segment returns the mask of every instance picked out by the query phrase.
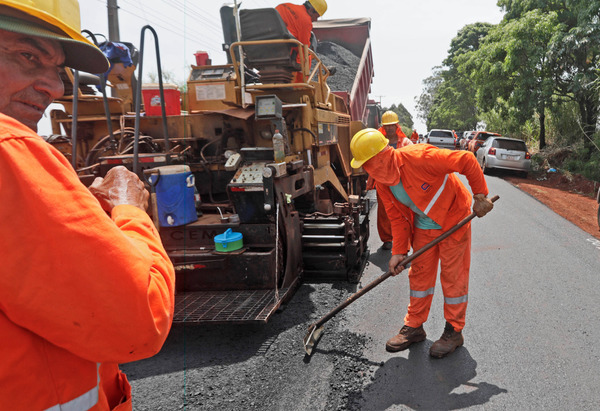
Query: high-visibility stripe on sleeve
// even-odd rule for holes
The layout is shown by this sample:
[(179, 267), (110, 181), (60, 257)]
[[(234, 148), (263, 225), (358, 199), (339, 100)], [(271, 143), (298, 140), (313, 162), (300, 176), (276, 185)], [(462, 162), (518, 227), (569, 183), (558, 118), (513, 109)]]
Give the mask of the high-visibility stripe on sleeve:
[(453, 298), (444, 297), (444, 302), (447, 304), (457, 304), (466, 303), (468, 300), (468, 294), (462, 296)]
[(425, 214), (427, 215), (438, 199), (443, 191), (447, 182), (449, 176), (447, 173), (441, 186), (435, 194), (428, 205), (424, 211)]
[(97, 363), (97, 385), (89, 391), (74, 399), (62, 404), (57, 404), (45, 410), (48, 411), (73, 411), (88, 410), (98, 403), (99, 397), (99, 385), (100, 381), (99, 372), (99, 363)]
[(432, 287), (427, 290), (423, 291), (410, 290), (410, 297), (419, 298), (424, 298), (430, 295), (433, 295), (435, 287)]

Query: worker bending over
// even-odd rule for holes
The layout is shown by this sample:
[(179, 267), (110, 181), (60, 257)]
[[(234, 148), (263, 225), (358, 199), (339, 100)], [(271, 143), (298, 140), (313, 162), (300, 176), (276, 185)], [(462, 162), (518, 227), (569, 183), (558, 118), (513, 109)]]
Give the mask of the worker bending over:
[(0, 354), (0, 409), (8, 410), (131, 410), (131, 386), (117, 365), (153, 356), (161, 349), (172, 323), (174, 300), (174, 270), (151, 220), (145, 211), (149, 195), (139, 177), (122, 167), (112, 168), (104, 179), (98, 178), (91, 186), (95, 196), (82, 184), (66, 158), (37, 134), (37, 124), (49, 104), (64, 93), (60, 73), (66, 67), (94, 73), (103, 73), (110, 67), (102, 52), (81, 35), (78, 0), (0, 0), (0, 205), (0, 248), (3, 254), (0, 269), (0, 335), (2, 340)]
[[(400, 148), (412, 144), (412, 143), (404, 134), (399, 124), (398, 116), (395, 112), (390, 110), (383, 114), (381, 119), (382, 125), (379, 130), (389, 141), (389, 145), (395, 148)], [(388, 250), (392, 249), (392, 234), (391, 225), (380, 196), (377, 189), (377, 227), (379, 236), (383, 244), (381, 249)], [(367, 189), (373, 188), (373, 179), (370, 175), (367, 184)]]
[[(474, 156), (467, 152), (444, 150), (425, 144), (412, 145), (399, 150), (392, 149), (383, 134), (374, 129), (364, 129), (355, 134), (351, 142), (352, 160), (351, 165), (355, 168), (361, 167), (374, 178), (391, 222), (393, 237), (392, 257), (389, 262), (389, 269), (395, 276), (405, 268), (398, 265), (408, 255), (411, 243), (413, 250), (418, 250), (455, 225), (470, 214), (472, 197), (468, 190), (460, 181), (455, 172), (465, 175), (474, 194), (473, 210), (480, 218), (492, 209), (493, 204), (487, 197), (488, 189), (482, 172)], [(442, 336), (430, 348), (430, 355), (437, 358), (444, 357), (463, 344), (462, 330), (465, 325), (465, 317), (468, 299), (468, 286), (470, 262), (471, 227), (469, 223), (412, 261), (408, 274), (410, 287), (410, 301), (404, 323), (399, 333), (387, 342), (386, 351), (394, 352), (406, 349), (413, 343), (422, 341), (427, 337), (422, 325), (427, 320), (435, 288), (438, 266), (441, 265), (440, 278), (444, 296), (444, 316), (447, 321)]]

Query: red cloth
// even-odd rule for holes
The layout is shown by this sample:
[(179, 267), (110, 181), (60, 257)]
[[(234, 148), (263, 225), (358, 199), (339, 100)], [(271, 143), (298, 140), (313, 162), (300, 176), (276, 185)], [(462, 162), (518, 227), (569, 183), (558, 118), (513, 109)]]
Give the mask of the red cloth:
[(119, 372), (117, 364), (149, 358), (160, 350), (169, 332), (173, 316), (175, 279), (174, 270), (151, 220), (145, 212), (131, 205), (115, 206), (110, 217), (105, 213), (97, 200), (81, 182), (64, 156), (28, 128), (13, 118), (0, 114), (0, 247), (3, 251), (0, 269), (0, 335), (2, 339), (0, 354), (0, 408), (10, 410), (39, 410), (68, 404), (74, 409), (131, 409), (130, 387), (124, 374)]
[[(396, 135), (398, 138), (398, 140), (401, 140), (401, 138), (405, 138), (406, 136), (403, 132), (401, 127), (398, 125), (396, 125)], [(384, 126), (382, 126), (377, 130), (379, 131), (385, 136), (389, 139), (385, 130)]]

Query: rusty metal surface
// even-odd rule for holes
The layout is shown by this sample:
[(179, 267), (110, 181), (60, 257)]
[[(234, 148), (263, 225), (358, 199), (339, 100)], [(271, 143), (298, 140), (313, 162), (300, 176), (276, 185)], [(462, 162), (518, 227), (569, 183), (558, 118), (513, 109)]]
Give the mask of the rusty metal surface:
[(266, 322), (280, 305), (292, 287), (279, 289), (279, 298), (276, 298), (275, 290), (255, 290), (187, 292), (176, 297), (174, 323), (233, 323)]

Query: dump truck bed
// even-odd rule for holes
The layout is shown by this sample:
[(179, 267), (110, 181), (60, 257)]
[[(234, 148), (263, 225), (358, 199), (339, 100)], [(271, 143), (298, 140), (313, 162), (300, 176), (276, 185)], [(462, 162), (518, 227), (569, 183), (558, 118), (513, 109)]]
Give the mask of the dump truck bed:
[[(343, 98), (349, 106), (352, 120), (367, 123), (368, 115), (367, 104), (372, 80), (374, 76), (372, 51), (370, 37), (371, 18), (355, 18), (351, 19), (341, 19), (319, 20), (312, 25), (319, 44), (333, 43), (351, 52), (357, 59), (336, 58), (334, 66), (339, 70), (346, 70), (349, 63), (357, 66), (349, 68), (356, 74), (348, 81), (338, 81), (335, 74), (329, 82), (333, 92)], [(325, 59), (328, 50), (319, 51), (319, 45), (316, 52)]]

